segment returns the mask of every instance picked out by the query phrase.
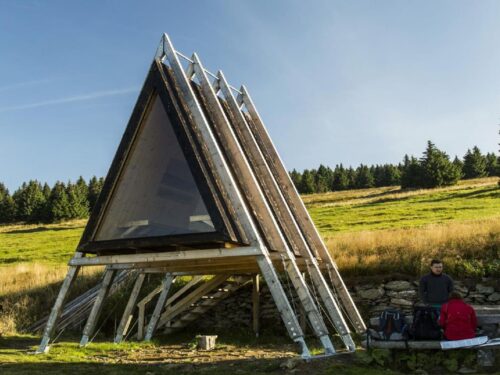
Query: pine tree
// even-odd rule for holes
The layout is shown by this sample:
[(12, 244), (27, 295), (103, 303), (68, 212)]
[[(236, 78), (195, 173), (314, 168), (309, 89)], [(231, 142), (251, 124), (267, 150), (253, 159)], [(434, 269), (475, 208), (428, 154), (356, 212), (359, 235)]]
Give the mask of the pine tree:
[(431, 141), (428, 141), (427, 147), (423, 154), (423, 156), (420, 161), (422, 173), (421, 187), (427, 188), (431, 188), (456, 184), (456, 183), (460, 177), (460, 172), (454, 164), (450, 162), (448, 155), (444, 152), (439, 150)]
[(468, 150), (464, 157), (464, 161), (463, 170), (464, 178), (467, 179), (483, 177), (487, 175), (487, 170), (486, 159), (481, 153), (478, 147), (474, 146), (472, 150)]
[(498, 159), (494, 153), (487, 153), (485, 157), (486, 161), (486, 167), (487, 175), (490, 176), (498, 176), (499, 167), (498, 163)]
[(41, 184), (35, 180), (30, 180), (27, 185), (25, 182), (13, 195), (13, 199), (15, 204), (16, 218), (18, 220), (29, 222), (39, 222), (44, 220), (45, 198)]
[(312, 173), (307, 169), (303, 171), (300, 187), (300, 193), (305, 194), (310, 194), (315, 192), (315, 188), (314, 177)]
[(49, 217), (51, 221), (58, 221), (67, 220), (72, 217), (71, 209), (66, 189), (64, 183), (57, 181), (51, 191), (48, 204), (49, 212)]

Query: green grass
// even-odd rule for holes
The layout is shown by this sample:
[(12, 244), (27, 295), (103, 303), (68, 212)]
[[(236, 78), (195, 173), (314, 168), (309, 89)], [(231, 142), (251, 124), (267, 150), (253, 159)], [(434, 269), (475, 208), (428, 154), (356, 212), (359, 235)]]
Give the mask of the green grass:
[[(241, 337), (237, 344), (244, 348), (234, 349), (233, 340), (221, 341), (215, 361), (209, 361), (210, 352), (198, 352), (191, 347), (184, 337), (177, 338), (173, 343), (139, 343), (135, 342), (116, 345), (108, 342), (95, 342), (81, 349), (74, 338), (70, 342), (62, 341), (52, 345), (49, 353), (42, 355), (34, 355), (40, 337), (23, 335), (0, 338), (0, 373), (4, 375), (45, 374), (62, 374), (92, 372), (102, 374), (229, 374), (280, 374), (284, 373), (280, 366), (285, 360), (293, 355), (289, 352), (285, 352), (285, 358), (279, 356), (283, 350), (283, 343), (273, 344), (258, 344), (252, 339), (250, 344), (241, 342)], [(362, 375), (400, 374), (380, 367), (366, 364), (361, 356), (347, 355), (298, 364), (297, 373)], [(265, 358), (240, 358), (247, 350), (271, 353), (276, 355)], [(232, 356), (236, 352), (240, 357), (236, 359)], [(220, 357), (226, 353), (226, 357)]]
[(0, 226), (0, 264), (6, 264), (22, 262), (67, 263), (71, 256), (74, 252), (82, 234), (86, 221), (81, 220), (61, 224), (39, 225), (30, 225)]
[[(461, 181), (459, 185), (447, 188), (411, 191), (402, 191), (395, 187), (378, 188), (309, 195), (302, 197), (316, 225), (323, 236), (328, 237), (340, 233), (361, 231), (419, 227), (431, 224), (439, 224), (477, 219), (500, 217), (500, 189), (497, 184), (497, 178), (486, 178), (468, 181)], [(0, 226), (0, 265), (21, 262), (66, 263), (73, 253), (84, 229), (85, 221), (81, 220), (61, 224), (16, 226)]]
[(461, 221), (494, 217), (500, 218), (500, 189), (497, 184), (497, 178), (462, 181), (458, 186), (447, 188), (429, 190), (403, 191), (393, 187), (387, 188), (368, 189), (346, 192), (320, 194), (304, 197), (308, 209), (321, 234), (326, 237), (339, 233), (372, 230), (380, 230), (419, 227), (431, 224), (442, 224), (454, 221)]

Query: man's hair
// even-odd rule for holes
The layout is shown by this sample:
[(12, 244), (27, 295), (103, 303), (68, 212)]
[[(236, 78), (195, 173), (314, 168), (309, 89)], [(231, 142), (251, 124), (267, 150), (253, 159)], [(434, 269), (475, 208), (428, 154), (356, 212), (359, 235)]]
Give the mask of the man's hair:
[(433, 259), (431, 262), (431, 267), (436, 264), (442, 264), (443, 262), (441, 260), (437, 259)]
[(458, 299), (461, 300), (462, 298), (462, 296), (460, 292), (456, 291), (452, 291), (451, 293), (450, 291), (449, 298), (450, 300), (454, 299)]

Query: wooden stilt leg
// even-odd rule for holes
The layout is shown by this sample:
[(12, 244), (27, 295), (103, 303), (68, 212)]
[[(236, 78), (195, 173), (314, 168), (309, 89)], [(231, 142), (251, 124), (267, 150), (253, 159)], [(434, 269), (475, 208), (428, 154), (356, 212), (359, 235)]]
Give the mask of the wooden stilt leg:
[(137, 340), (139, 341), (143, 340), (144, 336), (145, 320), (145, 305), (139, 305), (138, 308), (138, 319)]
[(260, 331), (260, 278), (259, 274), (254, 275), (252, 280), (253, 282), (253, 290), (252, 294), (253, 310), (252, 312), (253, 324), (252, 323), (254, 334), (255, 332), (256, 337), (259, 337)]
[(81, 341), (80, 342), (80, 346), (86, 346), (88, 342), (90, 337), (94, 332), (95, 326), (102, 310), (103, 303), (108, 293), (115, 271), (113, 270), (106, 269), (104, 277), (100, 289), (93, 306), (84, 329)]
[(145, 273), (140, 273), (136, 280), (129, 299), (120, 322), (118, 327), (116, 336), (114, 342), (119, 344), (123, 339), (126, 334), (133, 315), (132, 313), (145, 278)]
[(157, 324), (160, 317), (161, 312), (166, 302), (167, 298), (171, 285), (173, 281), (173, 276), (169, 273), (167, 273), (164, 279), (163, 284), (163, 288), (156, 305), (152, 316), (147, 328), (145, 337), (145, 341), (150, 341), (156, 329)]
[[(78, 266), (69, 267), (68, 272), (64, 280), (60, 290), (57, 298), (52, 308), (49, 318), (45, 327), (44, 333), (39, 347), (36, 352), (38, 354), (42, 353), (46, 353), (49, 349), (49, 343), (54, 332), (56, 328), (57, 321), (61, 313), (62, 309), (67, 293), (73, 282), (76, 278), (80, 267)], [(76, 256), (82, 256), (78, 252)]]

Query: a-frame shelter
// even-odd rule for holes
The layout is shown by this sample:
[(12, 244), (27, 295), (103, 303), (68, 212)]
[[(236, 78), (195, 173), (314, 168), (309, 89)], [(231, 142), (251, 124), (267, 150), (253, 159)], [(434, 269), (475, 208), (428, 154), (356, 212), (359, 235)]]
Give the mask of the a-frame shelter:
[[(267, 132), (247, 89), (243, 86), (237, 89), (229, 85), (223, 73), (213, 74), (206, 70), (195, 53), (190, 59), (174, 49), (168, 35), (164, 34), (104, 184), (102, 192), (89, 220), (75, 254), (69, 263), (69, 270), (48, 319), (38, 352), (45, 352), (54, 333), (63, 308), (67, 292), (82, 266), (106, 265), (104, 276), (94, 299), (84, 330), (81, 344), (85, 346), (94, 332), (97, 320), (116, 273), (133, 271), (136, 280), (114, 341), (120, 342), (128, 328), (134, 307), (139, 306), (139, 313), (144, 325), (144, 304), (136, 302), (146, 273), (161, 273), (165, 275), (162, 285), (157, 288), (158, 297), (155, 308), (147, 326), (139, 326), (139, 336), (149, 340), (158, 328), (171, 322), (172, 316), (194, 315), (179, 306), (187, 306), (206, 292), (217, 288), (231, 277), (252, 276), (255, 282), (260, 274), (268, 286), (290, 337), (300, 345), (302, 357), (310, 357), (299, 320), (290, 300), (292, 292), (297, 296), (302, 311), (327, 354), (335, 354), (327, 323), (331, 323), (349, 351), (355, 350), (347, 320), (355, 331), (364, 332), (365, 325), (349, 294), (337, 268), (301, 200)], [(168, 297), (170, 287), (176, 275), (194, 275), (193, 281), (175, 295)], [(200, 281), (199, 275), (215, 275), (210, 281), (179, 298), (181, 292)], [(288, 296), (282, 282), (282, 277), (291, 285)], [(175, 298), (185, 302), (172, 306)]]

